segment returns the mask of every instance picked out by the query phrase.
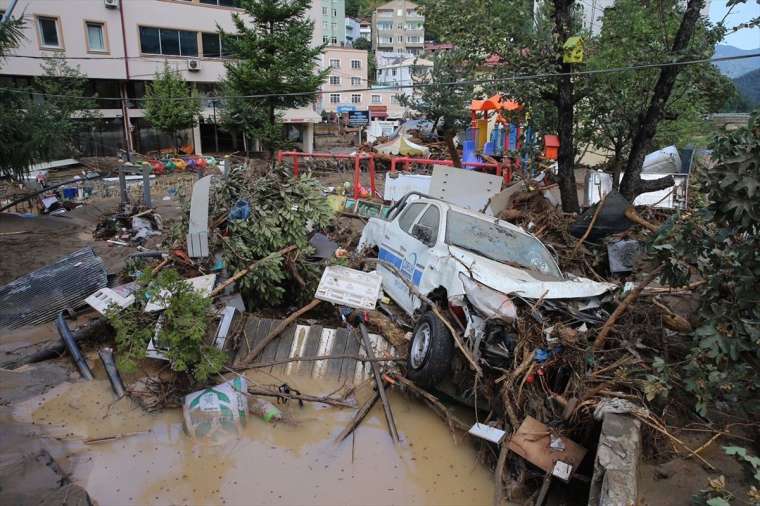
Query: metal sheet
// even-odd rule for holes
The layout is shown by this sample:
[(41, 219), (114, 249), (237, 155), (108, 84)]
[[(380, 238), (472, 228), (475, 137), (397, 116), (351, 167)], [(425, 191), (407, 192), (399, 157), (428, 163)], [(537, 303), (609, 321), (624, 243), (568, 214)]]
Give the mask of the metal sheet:
[(101, 259), (88, 247), (61, 258), (54, 263), (19, 278), (0, 288), (0, 330), (9, 330), (28, 325), (36, 325), (53, 320), (61, 310), (80, 306), (89, 295), (107, 285), (107, 271)]
[(209, 197), (210, 185), (212, 176), (207, 176), (197, 181), (193, 186), (187, 240), (188, 255), (192, 258), (202, 258), (208, 256), (209, 252), (208, 247), (208, 219)]
[(433, 169), (433, 173), (430, 188), (430, 196), (441, 199), (453, 204), (473, 211), (482, 212), (487, 206), (491, 198), (501, 191), (503, 177), (457, 168), (435, 165)]

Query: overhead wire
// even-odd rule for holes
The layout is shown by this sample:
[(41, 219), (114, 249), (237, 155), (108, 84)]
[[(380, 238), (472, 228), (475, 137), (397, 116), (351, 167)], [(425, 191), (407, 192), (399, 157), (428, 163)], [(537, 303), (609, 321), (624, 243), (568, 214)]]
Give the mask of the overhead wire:
[[(678, 60), (667, 62), (636, 64), (625, 66), (567, 72), (552, 72), (536, 74), (515, 75), (498, 78), (464, 80), (445, 82), (434, 82), (361, 88), (332, 90), (318, 90), (311, 92), (300, 92), (270, 93), (246, 95), (235, 95), (200, 97), (171, 97), (163, 100), (182, 101), (204, 99), (260, 99), (289, 96), (313, 96), (330, 94), (369, 91), (393, 91), (407, 89), (416, 89), (434, 86), (450, 86), (455, 87), (502, 83), (518, 81), (529, 81), (542, 80), (568, 76), (576, 78), (580, 77), (633, 71), (657, 68), (720, 62), (760, 57), (760, 52), (750, 54), (711, 58), (684, 60)], [(4, 87), (0, 87), (0, 91), (55, 98), (61, 98), (89, 100), (122, 100), (124, 97), (74, 97), (58, 94), (50, 94), (24, 89)], [(147, 98), (129, 98), (130, 101), (145, 101)]]

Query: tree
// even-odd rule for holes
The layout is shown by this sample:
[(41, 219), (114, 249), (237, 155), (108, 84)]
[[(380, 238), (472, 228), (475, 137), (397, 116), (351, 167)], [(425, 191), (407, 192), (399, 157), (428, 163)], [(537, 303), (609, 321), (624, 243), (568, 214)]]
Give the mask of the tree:
[(362, 37), (360, 37), (353, 41), (352, 47), (355, 49), (363, 50), (367, 50), (367, 51), (371, 50), (371, 42), (368, 40)]
[(313, 102), (315, 94), (326, 78), (329, 70), (316, 72), (316, 64), (324, 46), (311, 47), (313, 22), (305, 16), (311, 0), (240, 0), (240, 6), (245, 10), (246, 18), (234, 12), (233, 19), (237, 32), (234, 36), (223, 33), (223, 44), (230, 48), (232, 59), (225, 63), (227, 73), (225, 88), (240, 97), (267, 95), (263, 97), (224, 102), (228, 109), (227, 117), (238, 117), (246, 135), (259, 139), (270, 154), (286, 143), (284, 133), (278, 122), (278, 110), (299, 107)]
[(95, 110), (96, 102), (87, 95), (87, 79), (79, 70), (60, 58), (49, 58), (42, 63), (43, 75), (34, 79), (31, 86), (0, 91), (0, 103), (4, 112), (0, 117), (0, 164), (0, 175), (21, 178), (27, 173), (29, 166), (35, 163), (77, 154), (76, 139), (82, 123), (95, 120), (99, 115)]
[(154, 81), (147, 85), (144, 106), (146, 120), (156, 128), (171, 135), (177, 151), (179, 151), (180, 140), (178, 136), (179, 131), (193, 127), (196, 123), (201, 106), (199, 100), (179, 73), (165, 64), (164, 69), (156, 73)]
[[(658, 68), (651, 68), (634, 71), (595, 75), (589, 78), (595, 88), (592, 99), (581, 100), (576, 106), (578, 142), (612, 154), (607, 167), (612, 174), (613, 186), (617, 188), (635, 134), (639, 127), (639, 121), (648, 106), (650, 94), (658, 77)], [(605, 10), (601, 32), (588, 59), (587, 70), (600, 70), (667, 60), (670, 56), (669, 42), (675, 35), (683, 14), (678, 2), (664, 0), (657, 3), (644, 3), (634, 0), (617, 0), (614, 6)], [(684, 67), (676, 82), (654, 140), (656, 145), (699, 143), (704, 146), (709, 142), (710, 130), (704, 123), (703, 116), (721, 109), (726, 99), (733, 97), (735, 92), (729, 79), (721, 75), (713, 65), (707, 63)], [(692, 50), (708, 56), (720, 35), (700, 20), (691, 43)]]
[(412, 95), (403, 94), (398, 96), (400, 103), (417, 111), (433, 122), (445, 140), (450, 156), (456, 167), (461, 167), (461, 162), (453, 140), (458, 130), (469, 127), (470, 117), (468, 106), (473, 97), (474, 91), (474, 85), (470, 84), (450, 85), (443, 83), (451, 83), (471, 79), (474, 69), (473, 65), (462, 51), (455, 51), (437, 53), (432, 57), (433, 65), (429, 72), (421, 72), (421, 77), (417, 78), (422, 87)]

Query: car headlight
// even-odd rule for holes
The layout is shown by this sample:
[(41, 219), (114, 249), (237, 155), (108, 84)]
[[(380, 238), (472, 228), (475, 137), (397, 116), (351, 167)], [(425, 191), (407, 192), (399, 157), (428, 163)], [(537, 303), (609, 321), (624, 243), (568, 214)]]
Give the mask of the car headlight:
[(517, 317), (516, 307), (507, 295), (484, 285), (476, 281), (461, 271), (459, 277), (463, 284), (466, 295), (471, 304), (484, 316), (488, 319), (499, 319), (509, 323), (513, 322)]

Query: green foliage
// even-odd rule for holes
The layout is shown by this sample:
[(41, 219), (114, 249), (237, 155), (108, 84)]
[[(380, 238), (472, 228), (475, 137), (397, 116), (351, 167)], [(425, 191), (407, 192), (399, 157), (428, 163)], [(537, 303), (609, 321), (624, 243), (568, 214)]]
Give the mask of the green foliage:
[(746, 448), (734, 446), (723, 447), (725, 453), (730, 456), (736, 456), (748, 469), (754, 481), (760, 485), (760, 458), (749, 453)]
[(196, 123), (201, 107), (200, 102), (178, 71), (172, 70), (166, 63), (162, 72), (157, 72), (153, 81), (147, 85), (144, 106), (146, 120), (156, 128), (171, 135), (177, 147), (179, 146), (178, 131), (185, 129), (192, 128)]
[[(249, 137), (259, 139), (269, 152), (285, 145), (283, 129), (279, 125), (277, 111), (306, 105), (314, 101), (314, 94), (326, 78), (328, 71), (315, 72), (316, 64), (324, 46), (311, 47), (313, 23), (306, 15), (311, 2), (307, 0), (241, 0), (240, 5), (245, 11), (245, 17), (235, 13), (233, 19), (237, 33), (233, 35), (223, 33), (223, 45), (228, 47), (232, 58), (225, 63), (227, 74), (224, 86), (225, 94), (233, 96), (274, 95), (265, 98), (225, 100), (224, 106), (227, 110), (223, 117), (228, 120), (232, 119), (231, 127), (244, 131)], [(293, 93), (306, 93), (306, 95), (293, 95)]]
[(360, 37), (353, 41), (352, 46), (354, 49), (367, 50), (367, 51), (371, 50), (371, 41), (368, 40), (362, 37)]
[[(422, 87), (415, 95), (399, 95), (399, 102), (419, 112), (426, 118), (434, 122), (445, 135), (453, 135), (460, 129), (467, 127), (470, 121), (469, 104), (473, 97), (474, 86), (470, 84), (454, 86), (443, 84), (434, 84)], [(448, 83), (471, 79), (475, 67), (462, 51), (453, 50), (449, 52), (439, 52), (432, 57), (433, 66), (430, 72), (423, 72), (417, 81), (423, 84), (438, 83)]]
[(299, 286), (285, 259), (278, 257), (259, 263), (252, 272), (241, 279), (240, 286), (249, 301), (254, 304), (270, 307), (286, 302), (296, 302), (311, 298), (322, 270), (308, 263), (304, 258), (312, 251), (308, 241), (310, 230), (325, 227), (329, 222), (332, 215), (318, 181), (309, 175), (302, 175), (298, 178), (289, 177), (285, 169), (277, 167), (264, 177), (252, 180), (243, 168), (233, 170), (226, 183), (216, 189), (214, 200), (217, 209), (231, 209), (238, 200), (245, 200), (251, 204), (251, 215), (245, 220), (231, 221), (228, 228), (229, 236), (222, 243), (225, 261), (230, 271), (235, 272), (251, 264), (254, 260), (262, 258), (293, 244), (300, 250), (293, 266), (308, 285), (304, 289)]
[(3, 113), (0, 117), (0, 168), (0, 175), (21, 178), (27, 171), (29, 166), (35, 163), (76, 154), (74, 141), (82, 123), (95, 122), (100, 115), (95, 111), (95, 101), (87, 96), (87, 77), (76, 68), (60, 58), (44, 59), (42, 66), (44, 75), (34, 79), (31, 86), (10, 91), (0, 89), (0, 103)]
[(705, 415), (711, 402), (732, 403), (751, 412), (758, 409), (757, 403), (742, 403), (743, 400), (756, 398), (760, 385), (760, 371), (755, 364), (760, 356), (760, 305), (757, 300), (757, 283), (760, 278), (760, 240), (757, 233), (760, 226), (760, 200), (756, 197), (760, 186), (760, 114), (754, 114), (749, 127), (732, 132), (717, 139), (713, 146), (714, 166), (699, 176), (700, 191), (705, 198), (705, 207), (681, 216), (668, 233), (658, 237), (652, 246), (655, 256), (665, 264), (664, 278), (673, 286), (681, 286), (689, 282), (695, 273), (706, 282), (700, 288), (699, 324), (693, 334), (693, 347), (683, 368), (687, 388), (696, 398), (696, 409)]
[(12, 18), (3, 23), (0, 23), (0, 60), (4, 59), (8, 53), (8, 51), (17, 47), (19, 43), (23, 38), (23, 29), (25, 25), (23, 18)]
[[(174, 371), (185, 372), (200, 382), (205, 382), (210, 376), (219, 372), (228, 358), (226, 354), (212, 345), (207, 333), (209, 321), (213, 318), (211, 300), (195, 291), (175, 270), (167, 269), (154, 276), (148, 268), (138, 278), (139, 287), (135, 294), (136, 302), (126, 309), (109, 309), (107, 316), (116, 333), (116, 340), (119, 367), (127, 373), (136, 370), (138, 360), (145, 358), (148, 344), (158, 328), (157, 347), (166, 348), (166, 355)], [(148, 301), (159, 303), (166, 307), (164, 311), (146, 313), (144, 309)]]

